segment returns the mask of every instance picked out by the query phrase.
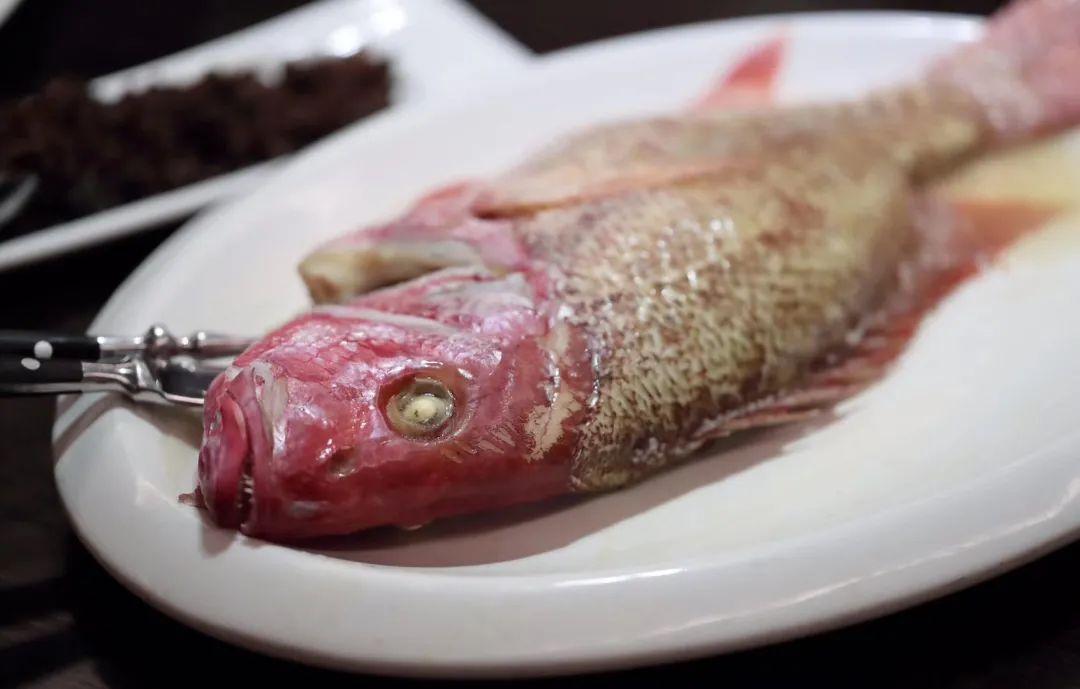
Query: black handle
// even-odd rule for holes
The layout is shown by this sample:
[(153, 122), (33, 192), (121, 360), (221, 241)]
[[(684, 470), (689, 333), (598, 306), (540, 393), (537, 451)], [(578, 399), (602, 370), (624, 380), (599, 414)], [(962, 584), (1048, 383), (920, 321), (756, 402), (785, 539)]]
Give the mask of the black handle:
[(102, 354), (96, 338), (86, 335), (70, 335), (42, 332), (11, 330), (0, 330), (0, 356), (29, 357), (41, 360), (64, 359), (76, 359), (90, 361), (97, 361)]
[[(74, 360), (41, 360), (30, 357), (0, 357), (0, 392), (16, 393), (51, 392), (53, 388), (43, 386), (54, 386), (58, 384), (79, 384), (84, 378), (82, 363)], [(43, 385), (42, 389), (36, 388)]]

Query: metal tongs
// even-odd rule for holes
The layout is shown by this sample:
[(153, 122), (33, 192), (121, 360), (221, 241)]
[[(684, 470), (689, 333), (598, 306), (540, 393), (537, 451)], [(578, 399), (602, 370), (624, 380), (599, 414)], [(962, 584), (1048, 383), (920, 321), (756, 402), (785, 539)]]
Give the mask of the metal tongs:
[(187, 406), (202, 406), (208, 387), (235, 356), (243, 352), (255, 340), (200, 331), (185, 337), (174, 337), (164, 326), (154, 325), (143, 335), (126, 337), (120, 336), (65, 335), (52, 333), (0, 330), (0, 395), (33, 395), (112, 391), (124, 393), (134, 400)]

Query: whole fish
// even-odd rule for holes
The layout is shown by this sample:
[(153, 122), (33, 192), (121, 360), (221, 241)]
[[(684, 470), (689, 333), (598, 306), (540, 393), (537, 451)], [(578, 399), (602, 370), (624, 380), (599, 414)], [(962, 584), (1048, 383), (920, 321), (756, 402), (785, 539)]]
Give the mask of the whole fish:
[(894, 327), (958, 262), (956, 244), (919, 192), (927, 182), (976, 154), (1080, 122), (1080, 1), (1021, 0), (990, 21), (984, 39), (937, 63), (920, 82), (849, 103), (788, 108), (746, 108), (754, 76), (776, 61), (782, 43), (769, 44), (734, 72), (724, 93), (710, 95), (689, 113), (595, 127), (557, 143), (502, 176), (433, 192), (398, 220), (329, 243), (304, 260), (300, 270), (318, 306), (250, 348), (208, 391), (198, 489), (215, 522), (255, 536), (281, 540), (346, 533), (381, 525), (415, 526), (442, 516), (489, 509), (575, 491), (600, 491), (625, 486), (686, 457), (710, 440), (746, 428), (792, 420), (834, 401), (878, 372), (911, 326)]

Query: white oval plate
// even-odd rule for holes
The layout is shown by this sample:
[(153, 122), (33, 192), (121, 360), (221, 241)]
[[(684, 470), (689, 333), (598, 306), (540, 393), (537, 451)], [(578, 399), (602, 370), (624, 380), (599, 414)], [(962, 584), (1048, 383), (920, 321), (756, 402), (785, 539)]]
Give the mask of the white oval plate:
[[(84, 398), (63, 413), (57, 428), (59, 490), (84, 543), (121, 581), (154, 605), (209, 634), (258, 650), (325, 666), (408, 675), (482, 676), (566, 673), (679, 659), (762, 644), (879, 615), (972, 583), (1052, 548), (1075, 535), (1080, 522), (1080, 399), (1074, 391), (1080, 376), (1080, 319), (1061, 318), (1080, 299), (1080, 250), (1066, 228), (1028, 240), (1004, 262), (960, 289), (930, 317), (893, 375), (822, 425), (778, 430), (728, 447), (621, 493), (445, 522), (415, 532), (379, 531), (304, 550), (268, 544), (217, 530), (176, 496), (192, 489), (199, 425), (190, 416), (122, 405), (112, 398)], [(288, 318), (308, 303), (294, 269), (300, 256), (324, 239), (390, 215), (433, 185), (497, 170), (558, 133), (605, 118), (679, 107), (748, 47), (784, 28), (794, 38), (782, 85), (784, 98), (842, 96), (916, 72), (920, 63), (979, 33), (975, 19), (903, 14), (834, 14), (758, 19), (667, 30), (568, 51), (546, 62), (512, 88), (451, 108), (391, 112), (334, 137), (298, 159), (255, 193), (201, 217), (161, 247), (121, 288), (96, 321), (97, 332), (134, 332), (159, 319), (180, 330), (199, 327), (258, 333)]]
[[(290, 61), (325, 55), (347, 55), (368, 47), (390, 59), (394, 72), (393, 98), (395, 108), (433, 100), (443, 101), (517, 74), (533, 61), (530, 52), (461, 0), (320, 0), (234, 33), (166, 57), (93, 80), (90, 86), (96, 97), (107, 101), (154, 86), (188, 83), (213, 70), (270, 73)], [(0, 242), (0, 270), (21, 266), (181, 219), (204, 207), (255, 188), (283, 158), (248, 167)], [(0, 0), (0, 22), (3, 18), (4, 0)]]

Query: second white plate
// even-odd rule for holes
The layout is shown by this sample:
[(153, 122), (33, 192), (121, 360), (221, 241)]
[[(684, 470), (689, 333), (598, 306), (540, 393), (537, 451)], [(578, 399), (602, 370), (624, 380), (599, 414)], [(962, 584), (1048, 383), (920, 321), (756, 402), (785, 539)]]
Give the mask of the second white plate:
[[(90, 86), (100, 98), (112, 99), (156, 85), (178, 84), (193, 80), (213, 70), (270, 70), (289, 61), (321, 55), (343, 55), (370, 48), (391, 60), (395, 77), (393, 89), (394, 108), (432, 101), (452, 100), (518, 73), (532, 63), (532, 53), (460, 0), (322, 0), (235, 33), (167, 57), (94, 80)], [(0, 242), (0, 270), (24, 265), (180, 219), (202, 208), (254, 188), (280, 160), (257, 165)], [(0, 22), (4, 7), (0, 0)]]

